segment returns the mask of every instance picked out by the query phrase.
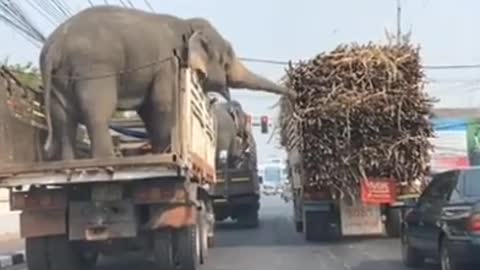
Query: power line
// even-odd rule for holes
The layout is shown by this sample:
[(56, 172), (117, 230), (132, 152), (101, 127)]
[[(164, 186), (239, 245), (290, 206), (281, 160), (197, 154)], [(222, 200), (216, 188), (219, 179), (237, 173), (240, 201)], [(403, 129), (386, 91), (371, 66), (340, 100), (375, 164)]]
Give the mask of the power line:
[(119, 0), (120, 4), (124, 7), (127, 7), (127, 4), (121, 0)]
[(150, 11), (155, 12), (154, 8), (153, 7), (148, 0), (144, 0), (145, 3), (150, 10)]
[(126, 0), (128, 4), (129, 4), (131, 8), (135, 8), (134, 4), (129, 0)]
[[(480, 64), (468, 64), (466, 65), (424, 65), (423, 67), (424, 69), (437, 70), (441, 70), (462, 69), (480, 69)], [(239, 59), (246, 62), (252, 62), (268, 64), (277, 65), (289, 65), (289, 63), (294, 63), (293, 61), (291, 62), (282, 60), (278, 60), (266, 59), (256, 58), (240, 57)]]

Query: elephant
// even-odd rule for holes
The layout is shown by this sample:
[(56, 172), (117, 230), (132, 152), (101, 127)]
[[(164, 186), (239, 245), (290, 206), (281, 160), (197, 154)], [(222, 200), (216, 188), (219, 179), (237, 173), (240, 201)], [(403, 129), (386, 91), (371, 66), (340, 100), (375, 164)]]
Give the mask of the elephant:
[(216, 118), (217, 126), (216, 155), (217, 159), (215, 163), (220, 164), (219, 155), (220, 151), (227, 150), (227, 161), (228, 167), (232, 168), (241, 165), (237, 161), (242, 160), (243, 154), (251, 152), (256, 156), (255, 148), (256, 149), (255, 142), (247, 119), (247, 115), (243, 110), (241, 104), (233, 100), (229, 102), (217, 103), (214, 104), (214, 113)]
[(116, 110), (135, 110), (144, 123), (152, 146), (152, 153), (162, 153), (170, 144), (170, 128), (175, 120), (172, 107), (180, 65), (186, 64), (196, 73), (203, 88), (220, 94), (230, 101), (230, 89), (251, 89), (295, 97), (292, 91), (250, 71), (237, 57), (232, 46), (212, 25), (208, 20), (201, 18), (182, 18), (171, 15), (154, 13), (128, 8), (113, 6), (95, 6), (79, 12), (60, 25), (50, 34), (41, 50), (39, 62), (43, 81), (45, 112), (48, 129), (48, 135), (44, 147), (52, 159), (75, 160), (75, 141), (78, 123), (84, 124), (91, 142), (91, 157), (96, 158), (113, 157), (113, 147), (108, 126), (111, 117)]

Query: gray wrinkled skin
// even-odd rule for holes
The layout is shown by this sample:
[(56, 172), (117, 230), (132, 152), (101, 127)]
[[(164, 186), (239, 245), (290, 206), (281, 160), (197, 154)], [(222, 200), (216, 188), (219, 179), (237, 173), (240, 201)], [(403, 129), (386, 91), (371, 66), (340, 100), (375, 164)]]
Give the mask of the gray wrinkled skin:
[(77, 124), (82, 122), (86, 126), (91, 143), (93, 158), (113, 156), (113, 147), (108, 127), (109, 120), (115, 110), (136, 110), (145, 123), (152, 145), (153, 151), (157, 153), (165, 150), (170, 143), (170, 128), (173, 122), (172, 109), (173, 94), (177, 89), (177, 80), (179, 65), (174, 52), (183, 57), (182, 48), (189, 47), (188, 56), (181, 59), (201, 75), (204, 89), (222, 94), (225, 98), (230, 99), (228, 87), (254, 89), (280, 94), (286, 94), (287, 90), (268, 80), (251, 72), (238, 60), (230, 43), (223, 38), (207, 20), (199, 18), (183, 19), (170, 15), (150, 13), (132, 9), (110, 6), (98, 6), (81, 11), (62, 24), (50, 35), (41, 52), (40, 65), (44, 82), (46, 115), (49, 133), (45, 147), (54, 159), (73, 159)]
[[(217, 122), (217, 150), (216, 155), (218, 159), (220, 150), (228, 150), (228, 161), (229, 167), (233, 167), (236, 160), (240, 158), (244, 151), (249, 145), (253, 141), (253, 137), (248, 126), (247, 117), (240, 104), (236, 101), (218, 103), (214, 104), (214, 110)], [(219, 162), (217, 159), (217, 165)]]

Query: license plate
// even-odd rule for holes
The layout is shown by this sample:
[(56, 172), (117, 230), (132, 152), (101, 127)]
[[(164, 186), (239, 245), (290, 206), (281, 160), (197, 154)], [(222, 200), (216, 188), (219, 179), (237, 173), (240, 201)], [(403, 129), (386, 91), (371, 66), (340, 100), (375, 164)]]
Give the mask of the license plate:
[(123, 189), (122, 185), (116, 184), (97, 184), (93, 186), (91, 196), (92, 194), (92, 200), (95, 201), (112, 201), (121, 200), (123, 196)]

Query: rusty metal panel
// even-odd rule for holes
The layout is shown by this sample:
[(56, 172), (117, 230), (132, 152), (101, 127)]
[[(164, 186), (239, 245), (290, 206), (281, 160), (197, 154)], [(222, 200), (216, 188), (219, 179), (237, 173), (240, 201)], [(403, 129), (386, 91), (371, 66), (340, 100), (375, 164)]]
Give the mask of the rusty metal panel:
[(20, 233), (22, 238), (29, 237), (39, 237), (44, 236), (66, 234), (66, 209), (56, 209), (54, 210), (30, 211), (23, 211), (20, 215)]
[(129, 238), (137, 236), (137, 225), (135, 212), (133, 202), (126, 200), (111, 202), (70, 202), (68, 219), (69, 225), (69, 240), (88, 240), (92, 241), (119, 238)]
[(28, 191), (22, 192), (15, 191), (11, 193), (11, 206), (10, 204), (11, 210), (36, 210), (59, 209), (67, 209), (67, 197), (65, 189), (56, 189), (34, 190), (36, 189)]
[(196, 224), (197, 216), (197, 207), (193, 205), (154, 205), (150, 207), (150, 220), (146, 226), (151, 229), (156, 229), (165, 227), (180, 228), (190, 226)]
[(189, 199), (189, 194), (182, 182), (178, 182), (177, 184), (164, 184), (161, 182), (145, 182), (136, 184), (133, 188), (133, 196), (135, 204), (147, 204), (170, 203), (186, 203)]

